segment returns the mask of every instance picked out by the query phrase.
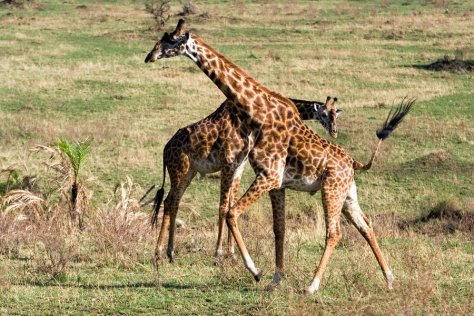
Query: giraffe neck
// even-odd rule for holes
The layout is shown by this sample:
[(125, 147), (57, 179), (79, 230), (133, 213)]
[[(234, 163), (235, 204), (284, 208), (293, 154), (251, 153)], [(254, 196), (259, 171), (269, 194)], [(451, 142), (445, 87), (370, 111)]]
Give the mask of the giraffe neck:
[[(195, 62), (198, 67), (208, 76), (227, 98), (234, 100), (236, 105), (240, 107), (252, 117), (265, 117), (260, 114), (266, 114), (268, 103), (264, 99), (271, 92), (256, 81), (237, 66), (194, 35), (190, 35), (186, 47), (186, 55)], [(296, 108), (293, 107), (293, 113), (296, 113)]]
[[(295, 105), (299, 113), (302, 120), (310, 120), (315, 119), (319, 121), (323, 120), (322, 119), (319, 112), (320, 107), (324, 105), (324, 103), (314, 101), (310, 101), (295, 99), (290, 98), (290, 99)], [(318, 110), (315, 110), (314, 106), (316, 105)]]

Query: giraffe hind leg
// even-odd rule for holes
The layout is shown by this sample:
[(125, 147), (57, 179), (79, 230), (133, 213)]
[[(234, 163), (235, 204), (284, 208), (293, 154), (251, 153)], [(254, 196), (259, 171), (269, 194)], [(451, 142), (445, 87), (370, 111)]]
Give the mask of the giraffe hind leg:
[(190, 168), (186, 174), (182, 179), (179, 185), (176, 189), (174, 193), (174, 198), (170, 204), (170, 211), (169, 232), (167, 252), (167, 257), (171, 263), (175, 261), (174, 254), (174, 242), (176, 226), (176, 219), (180, 201), (182, 197), (190, 183), (197, 173), (194, 169)]
[[(174, 152), (171, 153), (165, 152), (166, 157), (178, 158), (178, 160), (167, 161), (167, 167), (170, 178), (170, 189), (164, 201), (163, 217), (161, 226), (155, 249), (155, 264), (162, 260), (165, 236), (165, 234), (169, 231), (171, 219), (172, 220), (174, 225), (177, 211), (182, 196), (187, 186), (183, 188), (183, 186), (186, 176), (191, 172), (189, 163), (187, 156)], [(173, 248), (170, 249), (170, 240), (168, 240), (169, 244), (167, 253), (168, 257), (173, 256)]]
[(343, 207), (344, 198), (346, 197), (350, 186), (350, 179), (347, 181), (343, 181), (346, 179), (340, 179), (334, 184), (333, 174), (328, 174), (323, 181), (321, 188), (321, 193), (325, 217), (326, 231), (326, 236), (325, 247), (319, 263), (314, 273), (314, 276), (310, 286), (306, 288), (306, 293), (311, 294), (319, 289), (322, 277), (329, 261), (331, 255), (342, 236), (340, 226), (340, 218)]
[(272, 281), (264, 289), (268, 291), (272, 291), (281, 283), (283, 275), (284, 255), (285, 224), (285, 190), (283, 189), (270, 190), (269, 194), (271, 199), (273, 216), (273, 227), (275, 242), (275, 262), (276, 266), (274, 275)]
[(369, 244), (383, 272), (389, 289), (392, 289), (392, 285), (394, 277), (389, 267), (386, 262), (378, 244), (376, 238), (370, 219), (363, 213), (358, 203), (356, 187), (355, 183), (353, 183), (350, 189), (347, 197), (344, 203), (343, 213), (347, 219), (349, 219)]

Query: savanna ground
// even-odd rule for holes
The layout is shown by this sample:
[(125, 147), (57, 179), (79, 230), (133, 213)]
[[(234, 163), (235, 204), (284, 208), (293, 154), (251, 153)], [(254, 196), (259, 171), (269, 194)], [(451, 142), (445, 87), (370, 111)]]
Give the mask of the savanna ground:
[[(0, 314), (333, 314), (470, 314), (474, 309), (474, 156), (474, 84), (472, 72), (431, 71), (425, 66), (444, 58), (468, 61), (474, 60), (474, 4), (469, 1), (442, 1), (420, 0), (282, 2), (264, 1), (195, 2), (199, 11), (186, 18), (193, 31), (268, 87), (294, 98), (324, 100), (327, 95), (338, 96), (343, 113), (339, 121), (339, 138), (334, 141), (344, 146), (356, 158), (365, 162), (376, 142), (375, 132), (392, 105), (406, 96), (418, 98), (413, 112), (384, 145), (372, 171), (356, 174), (362, 208), (373, 220), (381, 247), (396, 277), (393, 291), (388, 291), (374, 257), (366, 243), (348, 223), (343, 224), (343, 238), (332, 257), (318, 293), (306, 297), (299, 292), (309, 283), (324, 246), (324, 225), (320, 196), (287, 191), (286, 273), (284, 283), (272, 294), (262, 290), (272, 276), (274, 263), (270, 203), (265, 197), (239, 219), (252, 256), (265, 275), (260, 285), (255, 283), (239, 258), (215, 267), (212, 253), (215, 244), (219, 181), (217, 177), (196, 178), (187, 191), (178, 217), (185, 223), (177, 232), (176, 249), (177, 260), (173, 265), (163, 261), (156, 270), (151, 261), (156, 234), (148, 225), (148, 210), (137, 211), (136, 201), (151, 183), (161, 182), (162, 148), (176, 130), (211, 113), (225, 98), (188, 58), (181, 57), (144, 65), (143, 60), (163, 31), (153, 31), (154, 22), (141, 1), (35, 1), (22, 6), (0, 5), (0, 195), (14, 188), (29, 189), (44, 201), (18, 201), (14, 208), (4, 202), (0, 216)], [(68, 224), (64, 194), (55, 189), (56, 171), (43, 167), (50, 155), (30, 151), (36, 144), (50, 145), (60, 138), (75, 140), (92, 139), (91, 151), (80, 178), (90, 197), (82, 232)], [(166, 30), (173, 29), (184, 2), (172, 2)], [(253, 173), (247, 167), (241, 187), (249, 186)], [(310, 122), (311, 127), (323, 137), (329, 137), (318, 124)], [(24, 185), (26, 176), (36, 177), (36, 185)]]

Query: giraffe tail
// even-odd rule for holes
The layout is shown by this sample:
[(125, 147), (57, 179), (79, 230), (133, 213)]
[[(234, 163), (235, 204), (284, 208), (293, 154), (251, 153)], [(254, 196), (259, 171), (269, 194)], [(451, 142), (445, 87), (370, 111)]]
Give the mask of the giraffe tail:
[(379, 139), (376, 148), (367, 164), (363, 164), (359, 162), (354, 160), (353, 165), (354, 170), (368, 170), (370, 169), (378, 151), (380, 146), (385, 139), (387, 139), (396, 128), (403, 120), (407, 114), (408, 114), (416, 100), (415, 98), (408, 100), (405, 97), (400, 104), (394, 110), (393, 106), (381, 128), (376, 131), (377, 138)]
[(164, 192), (164, 187), (166, 176), (166, 170), (167, 166), (166, 164), (166, 160), (164, 160), (163, 163), (163, 179), (161, 188), (158, 190), (153, 200), (154, 200), (153, 207), (153, 211), (151, 221), (152, 226), (154, 229), (157, 225), (158, 216), (160, 207), (163, 200), (164, 195), (165, 191)]
[(145, 199), (150, 193), (150, 192), (154, 190), (157, 184), (153, 184), (146, 192), (140, 200), (139, 203), (140, 203), (140, 207), (143, 207), (153, 202), (153, 209), (151, 223), (153, 227), (156, 227), (156, 224), (158, 216), (159, 209), (163, 199), (164, 195), (164, 187), (166, 175), (166, 163), (164, 160), (163, 165), (163, 180), (161, 188), (159, 189), (153, 198), (145, 202), (143, 202)]

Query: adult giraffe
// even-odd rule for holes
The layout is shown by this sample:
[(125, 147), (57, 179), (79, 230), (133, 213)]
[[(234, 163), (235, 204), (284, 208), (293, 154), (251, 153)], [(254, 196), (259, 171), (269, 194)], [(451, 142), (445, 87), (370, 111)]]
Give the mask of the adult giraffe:
[[(341, 237), (340, 228), (340, 218), (341, 212), (350, 219), (365, 238), (371, 247), (384, 274), (388, 287), (392, 287), (393, 275), (384, 258), (376, 240), (371, 224), (358, 205), (354, 174), (354, 169), (364, 169), (369, 167), (377, 151), (375, 151), (370, 162), (365, 166), (357, 162), (348, 155), (343, 148), (320, 137), (302, 122), (292, 101), (272, 91), (260, 84), (231, 62), (194, 35), (184, 30), (185, 20), (181, 19), (173, 33), (166, 33), (146, 57), (145, 62), (153, 62), (158, 59), (184, 55), (190, 58), (216, 85), (233, 104), (235, 113), (242, 121), (241, 134), (254, 144), (249, 154), (249, 161), (256, 175), (255, 179), (243, 196), (230, 208), (226, 218), (227, 224), (235, 239), (247, 268), (258, 282), (262, 274), (256, 267), (247, 250), (237, 225), (237, 218), (253, 203), (266, 192), (270, 193), (273, 211), (275, 240), (276, 269), (273, 279), (267, 288), (271, 289), (281, 282), (283, 266), (284, 212), (284, 188), (313, 192), (321, 189), (326, 223), (326, 246), (310, 286), (305, 291), (312, 293), (319, 288), (321, 278), (331, 253)], [(382, 129), (377, 132), (380, 142), (385, 139), (409, 111), (413, 102), (401, 105), (394, 115), (388, 117)]]

